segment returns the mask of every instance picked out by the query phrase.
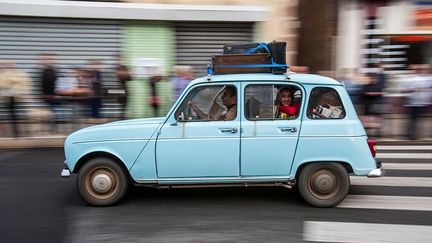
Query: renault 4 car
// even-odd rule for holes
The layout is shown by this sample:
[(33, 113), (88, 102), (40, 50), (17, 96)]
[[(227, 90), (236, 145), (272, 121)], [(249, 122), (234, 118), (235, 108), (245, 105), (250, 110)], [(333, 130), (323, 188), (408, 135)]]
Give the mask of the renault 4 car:
[(260, 73), (210, 75), (193, 80), (174, 104), (165, 117), (124, 120), (84, 128), (69, 135), (64, 144), (66, 168), (62, 172), (63, 177), (73, 173), (77, 174), (77, 187), (80, 195), (89, 205), (104, 206), (118, 203), (125, 194), (129, 186), (136, 185), (152, 187), (213, 186), (217, 185), (272, 186), (295, 187), (306, 202), (317, 207), (333, 207), (345, 199), (350, 187), (350, 176), (380, 177), (384, 174), (379, 162), (375, 160), (375, 141), (369, 140), (343, 85), (332, 78), (315, 75), (286, 72), (282, 74)]

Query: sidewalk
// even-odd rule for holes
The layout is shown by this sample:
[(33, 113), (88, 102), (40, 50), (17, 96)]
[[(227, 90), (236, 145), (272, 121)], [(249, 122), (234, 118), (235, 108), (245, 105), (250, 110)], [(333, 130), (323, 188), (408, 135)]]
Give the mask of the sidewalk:
[(31, 137), (9, 138), (0, 138), (0, 149), (3, 148), (38, 148), (59, 147), (63, 147), (64, 139), (65, 141), (66, 136), (60, 136), (56, 135), (58, 136), (51, 136)]
[[(17, 138), (10, 137), (10, 134), (4, 132), (5, 130), (0, 131), (0, 148), (35, 148), (62, 147), (66, 136), (75, 130), (88, 126), (95, 125), (91, 123), (85, 123), (72, 126), (70, 124), (66, 124), (61, 130), (62, 132), (51, 136), (49, 129), (44, 129), (39, 125), (26, 125), (27, 135)], [(373, 138), (374, 131), (372, 130), (368, 131), (369, 138), (377, 140), (377, 145), (432, 145), (432, 126), (429, 125), (432, 123), (432, 117), (423, 118), (418, 127), (419, 131), (423, 136), (423, 138), (418, 140), (407, 140), (402, 138), (402, 135), (405, 131), (407, 120), (399, 115), (391, 115), (385, 119), (382, 125), (383, 136), (379, 138)]]

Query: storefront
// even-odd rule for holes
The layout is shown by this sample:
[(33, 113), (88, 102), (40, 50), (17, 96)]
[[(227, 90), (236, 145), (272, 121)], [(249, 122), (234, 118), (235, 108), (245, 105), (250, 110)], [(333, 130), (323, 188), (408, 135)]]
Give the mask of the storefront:
[[(156, 85), (158, 93), (162, 98), (159, 116), (165, 114), (172, 103), (171, 86), (169, 79), (174, 65), (191, 65), (196, 75), (203, 75), (212, 55), (217, 54), (222, 50), (223, 44), (235, 42), (249, 42), (253, 40), (256, 23), (266, 20), (269, 12), (268, 8), (255, 6), (172, 5), (168, 4), (144, 4), (60, 1), (23, 2), (3, 1), (0, 8), (0, 60), (15, 60), (18, 68), (30, 74), (33, 83), (30, 96), (23, 105), (23, 109), (44, 106), (40, 99), (41, 89), (39, 82), (40, 63), (39, 56), (45, 53), (55, 54), (56, 58), (56, 67), (62, 73), (72, 68), (85, 67), (89, 60), (97, 60), (102, 64), (103, 84), (104, 89), (115, 89), (118, 85), (114, 71), (120, 60), (129, 67), (136, 78), (130, 84), (130, 108), (128, 114), (132, 117), (146, 117), (154, 115), (148, 103), (150, 92), (147, 74), (140, 73), (137, 67), (151, 63), (156, 63), (164, 79)], [(119, 106), (115, 99), (106, 98), (101, 111), (105, 117), (114, 117), (118, 115)]]

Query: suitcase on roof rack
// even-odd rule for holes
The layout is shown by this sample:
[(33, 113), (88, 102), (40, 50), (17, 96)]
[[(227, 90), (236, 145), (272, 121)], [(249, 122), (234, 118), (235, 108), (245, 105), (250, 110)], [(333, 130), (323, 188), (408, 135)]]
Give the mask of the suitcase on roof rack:
[[(271, 58), (274, 63), (279, 64), (286, 65), (286, 42), (281, 42), (274, 41), (267, 43), (257, 43), (235, 44), (230, 44), (224, 45), (223, 50), (223, 55), (238, 54), (248, 54), (269, 53)], [(277, 67), (273, 67), (272, 72), (275, 73), (284, 73), (287, 69)], [(266, 46), (266, 48), (262, 46)]]
[(214, 74), (224, 74), (245, 73), (272, 73), (272, 67), (241, 67), (241, 65), (267, 64), (271, 64), (270, 55), (267, 53), (263, 53), (261, 54), (250, 54), (246, 55), (242, 54), (222, 55), (216, 55), (212, 57), (213, 70)]
[[(259, 43), (247, 43), (245, 44), (227, 44), (223, 46), (223, 53), (224, 55), (229, 54), (247, 54), (268, 53), (264, 48), (259, 48)], [(246, 53), (249, 51), (251, 51), (250, 53)]]
[[(278, 42), (274, 41), (268, 44), (268, 46), (272, 57), (274, 62), (278, 64), (286, 64), (286, 42)], [(273, 68), (272, 72), (275, 73), (283, 73), (287, 70), (285, 69), (284, 69), (276, 67), (277, 68)]]

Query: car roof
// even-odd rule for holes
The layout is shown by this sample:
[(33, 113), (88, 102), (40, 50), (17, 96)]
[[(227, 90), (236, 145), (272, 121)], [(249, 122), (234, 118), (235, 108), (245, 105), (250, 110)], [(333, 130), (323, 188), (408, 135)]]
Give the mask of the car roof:
[[(236, 74), (214, 75), (206, 76), (198, 78), (192, 81), (191, 85), (199, 83), (214, 82), (226, 82), (233, 81), (231, 82), (254, 81), (287, 81), (286, 74), (257, 73), (250, 73), (246, 74)], [(289, 82), (294, 82), (303, 84), (324, 85), (342, 85), (341, 83), (331, 78), (323, 76), (311, 74), (301, 74), (289, 72)]]

